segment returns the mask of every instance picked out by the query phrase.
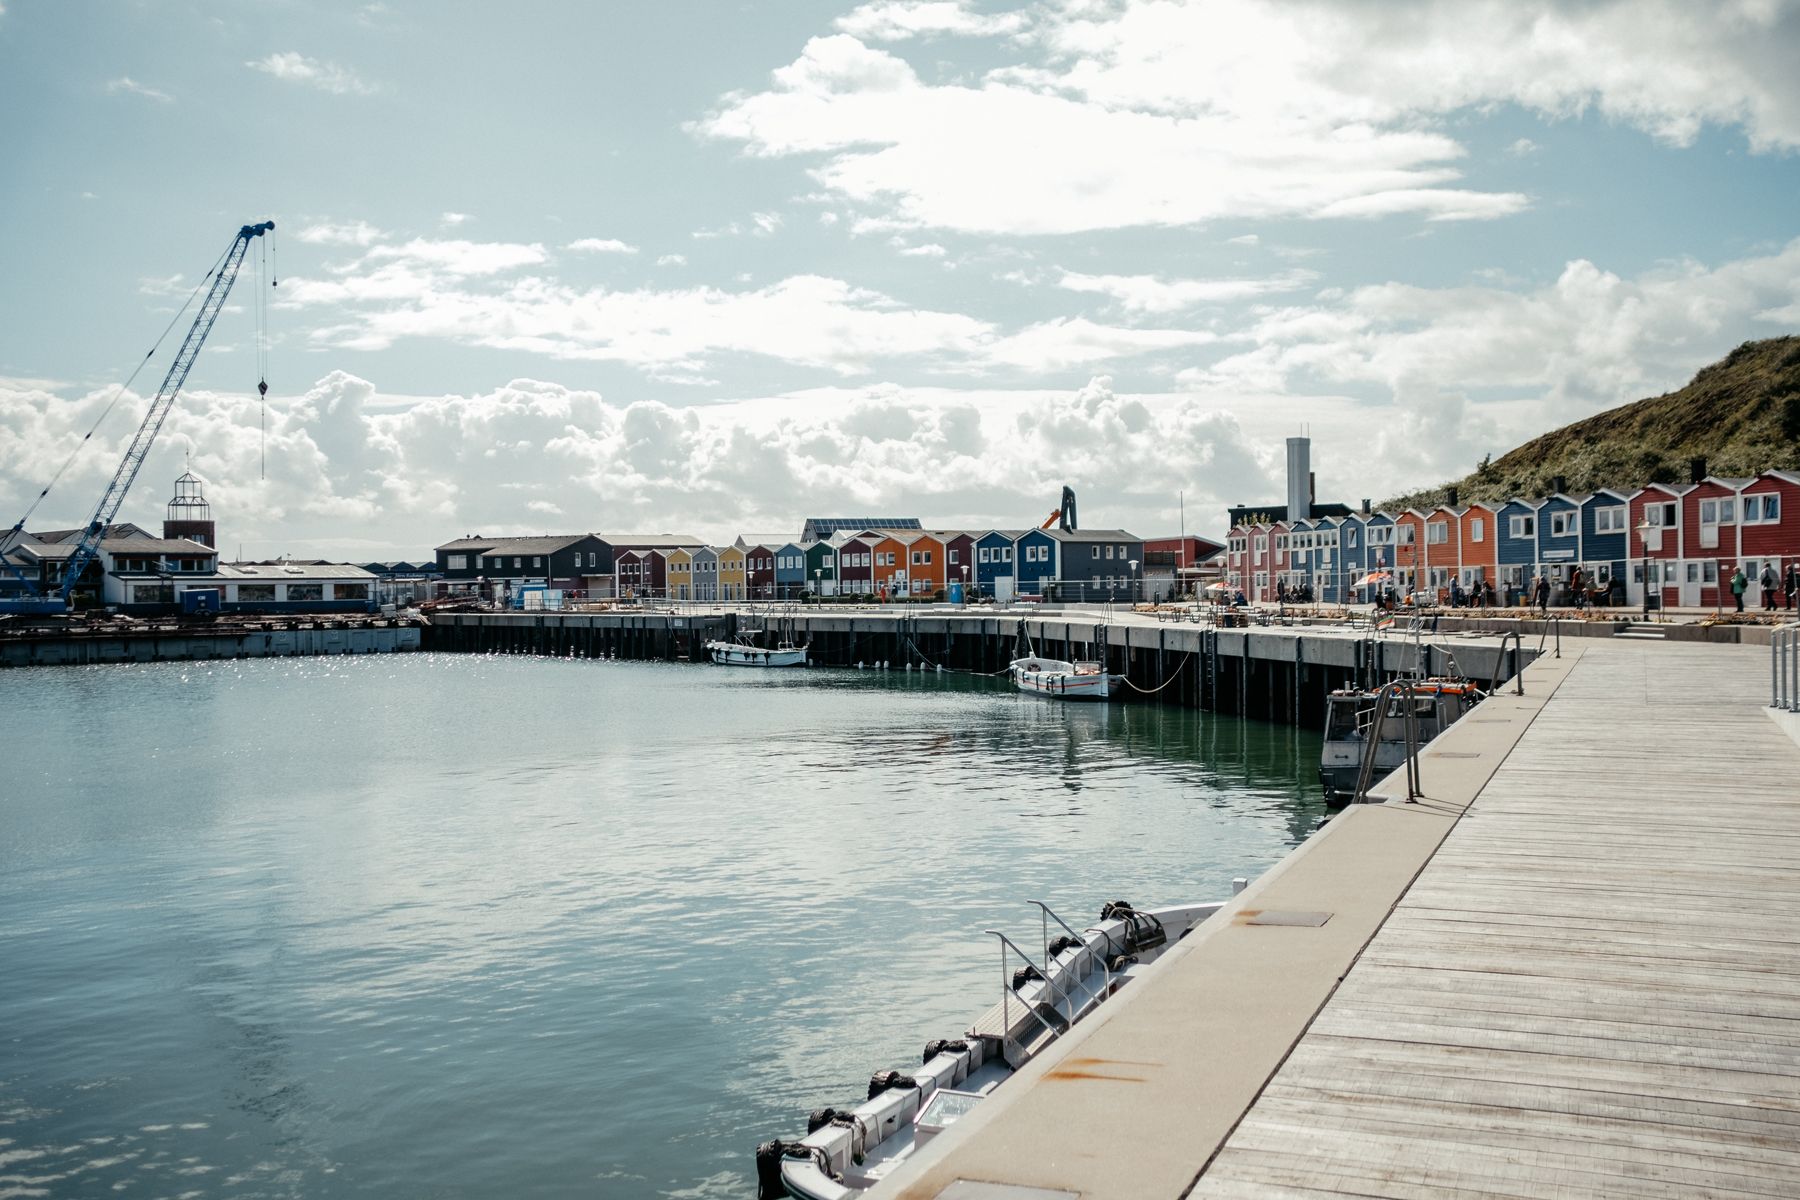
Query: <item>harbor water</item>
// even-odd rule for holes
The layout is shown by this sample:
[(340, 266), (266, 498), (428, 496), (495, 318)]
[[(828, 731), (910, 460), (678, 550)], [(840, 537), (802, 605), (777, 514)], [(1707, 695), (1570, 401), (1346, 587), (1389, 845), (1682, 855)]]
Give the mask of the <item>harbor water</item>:
[(752, 1197), (754, 1144), (803, 1132), (807, 1109), (861, 1099), (871, 1070), (914, 1063), (928, 1038), (955, 1036), (1000, 993), (992, 926), (1035, 946), (1040, 898), (1081, 928), (1112, 898), (1147, 905), (1220, 897), (1277, 861), (1318, 822), (1316, 733), (1142, 703), (1081, 706), (1019, 695), (993, 678), (844, 670), (766, 672), (690, 665), (423, 654), (20, 670), (0, 674), (6, 753), (0, 786), (0, 1196), (183, 1196)]

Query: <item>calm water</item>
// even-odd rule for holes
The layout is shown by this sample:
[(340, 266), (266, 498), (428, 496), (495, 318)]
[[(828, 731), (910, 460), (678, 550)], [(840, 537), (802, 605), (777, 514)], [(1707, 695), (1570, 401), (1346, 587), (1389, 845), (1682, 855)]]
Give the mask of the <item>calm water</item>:
[(763, 674), (697, 666), (421, 656), (0, 671), (0, 1196), (753, 1196), (753, 1144), (802, 1130), (806, 1109), (859, 1096), (872, 1069), (913, 1062), (927, 1038), (956, 1035), (999, 991), (988, 925), (1037, 936), (1028, 897), (1045, 898), (1079, 928), (1111, 897), (1147, 904), (1217, 897), (1282, 856), (1317, 820), (1315, 734), (1140, 705), (1077, 707), (1016, 695), (992, 680), (832, 671)]

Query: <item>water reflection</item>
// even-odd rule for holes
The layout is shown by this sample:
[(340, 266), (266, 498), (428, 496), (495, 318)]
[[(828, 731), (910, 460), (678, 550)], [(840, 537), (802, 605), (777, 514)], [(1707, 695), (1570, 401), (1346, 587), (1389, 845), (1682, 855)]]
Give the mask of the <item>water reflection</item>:
[(1062, 705), (968, 676), (839, 670), (768, 674), (686, 666), (426, 655), (12, 672), (0, 678), (20, 746), (91, 745), (92, 753), (18, 758), (0, 851), (0, 1029), (0, 1156), (51, 1194), (137, 1189), (208, 1195), (752, 1195), (748, 1152), (758, 1139), (791, 1131), (808, 1107), (856, 1094), (872, 1068), (913, 1060), (925, 1038), (955, 1034), (996, 990), (984, 926), (1036, 931), (1031, 895), (1084, 922), (1116, 895), (1151, 903), (1224, 894), (1232, 877), (1264, 870), (1315, 823), (1316, 737), (1302, 732), (1139, 704)]

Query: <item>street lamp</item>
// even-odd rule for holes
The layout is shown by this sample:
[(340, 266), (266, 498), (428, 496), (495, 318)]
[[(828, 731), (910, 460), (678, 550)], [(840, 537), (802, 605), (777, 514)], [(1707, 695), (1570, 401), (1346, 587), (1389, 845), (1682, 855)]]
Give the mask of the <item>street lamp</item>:
[(1139, 561), (1134, 558), (1128, 561), (1132, 573), (1131, 580), (1131, 595), (1127, 598), (1134, 603), (1137, 597), (1138, 591), (1137, 573), (1139, 565)]
[(961, 566), (961, 571), (964, 586), (963, 591), (963, 604), (966, 606), (969, 602), (969, 567), (966, 563)]
[(815, 584), (815, 602), (822, 602), (822, 568), (814, 568)]
[(1644, 619), (1648, 620), (1650, 608), (1649, 598), (1650, 594), (1650, 561), (1647, 538), (1648, 532), (1655, 527), (1646, 519), (1635, 529), (1640, 538), (1641, 555), (1642, 611)]

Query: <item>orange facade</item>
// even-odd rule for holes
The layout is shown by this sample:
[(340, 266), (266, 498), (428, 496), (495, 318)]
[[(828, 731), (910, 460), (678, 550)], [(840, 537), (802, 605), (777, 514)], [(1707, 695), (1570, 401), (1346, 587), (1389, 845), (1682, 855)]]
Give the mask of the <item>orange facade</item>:
[(928, 596), (946, 587), (947, 546), (944, 540), (930, 533), (912, 535), (907, 545), (906, 570), (911, 594)]
[(1423, 561), (1421, 551), (1426, 539), (1425, 515), (1415, 510), (1409, 510), (1395, 516), (1394, 568), (1397, 581), (1404, 591), (1422, 587), (1426, 577), (1421, 569)]
[(1466, 585), (1486, 580), (1499, 583), (1497, 513), (1485, 504), (1474, 504), (1463, 509), (1457, 516), (1462, 578)]

